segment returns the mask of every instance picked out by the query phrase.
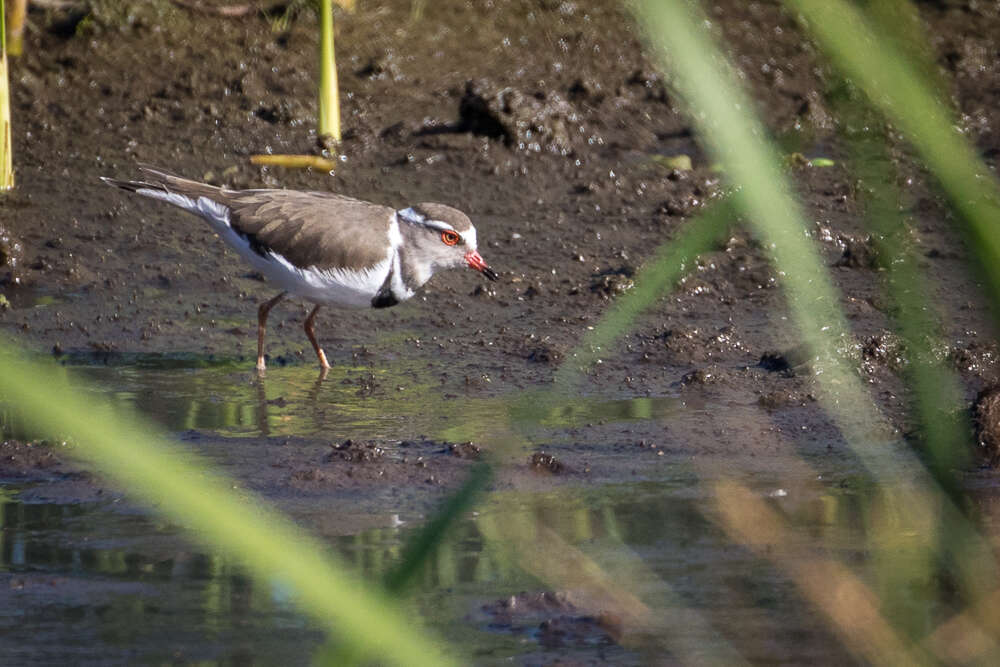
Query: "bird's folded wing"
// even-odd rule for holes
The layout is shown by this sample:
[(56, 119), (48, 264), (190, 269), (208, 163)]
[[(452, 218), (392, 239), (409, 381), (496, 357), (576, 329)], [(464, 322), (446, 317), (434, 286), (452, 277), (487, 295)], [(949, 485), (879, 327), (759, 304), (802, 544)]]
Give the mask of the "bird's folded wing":
[(221, 202), (230, 208), (230, 223), (235, 230), (253, 239), (256, 244), (282, 256), (296, 267), (303, 268), (363, 270), (385, 260), (389, 247), (389, 229), (396, 213), (391, 208), (337, 195), (283, 190), (259, 190), (222, 193)]

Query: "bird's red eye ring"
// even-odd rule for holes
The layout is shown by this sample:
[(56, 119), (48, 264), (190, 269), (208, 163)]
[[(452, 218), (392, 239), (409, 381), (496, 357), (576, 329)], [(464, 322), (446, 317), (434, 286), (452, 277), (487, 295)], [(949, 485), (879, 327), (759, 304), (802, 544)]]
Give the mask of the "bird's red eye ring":
[(460, 239), (460, 235), (453, 231), (442, 231), (442, 240), (446, 245), (453, 246), (458, 244)]

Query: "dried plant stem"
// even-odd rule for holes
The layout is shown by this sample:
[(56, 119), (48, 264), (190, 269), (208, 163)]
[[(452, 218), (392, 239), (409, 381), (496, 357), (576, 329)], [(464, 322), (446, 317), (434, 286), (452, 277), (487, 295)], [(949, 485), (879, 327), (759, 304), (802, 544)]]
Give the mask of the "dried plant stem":
[(250, 158), (251, 163), (256, 165), (279, 166), (289, 168), (311, 168), (323, 171), (331, 171), (337, 166), (333, 161), (319, 156), (311, 155), (299, 155), (269, 154), (267, 155), (252, 155)]

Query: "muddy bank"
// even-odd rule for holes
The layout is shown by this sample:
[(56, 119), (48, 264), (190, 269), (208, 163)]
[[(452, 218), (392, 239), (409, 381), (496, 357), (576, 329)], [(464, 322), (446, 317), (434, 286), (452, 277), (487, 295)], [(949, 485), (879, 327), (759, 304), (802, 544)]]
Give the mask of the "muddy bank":
[[(345, 143), (336, 175), (254, 168), (247, 163), (249, 153), (311, 150), (313, 18), (304, 12), (279, 33), (258, 16), (232, 20), (158, 3), (131, 7), (123, 16), (101, 9), (69, 35), (60, 13), (32, 13), (43, 25), (12, 72), (19, 185), (0, 211), (0, 225), (17, 244), (16, 281), (5, 277), (4, 295), (13, 306), (0, 313), (0, 327), (29, 347), (86, 362), (149, 354), (248, 361), (255, 350), (254, 307), (273, 291), (221, 246), (200, 221), (100, 185), (97, 175), (134, 176), (136, 160), (238, 187), (261, 185), (332, 190), (399, 206), (421, 200), (443, 200), (468, 210), (481, 229), (483, 253), (503, 274), (499, 285), (486, 285), (464, 271), (436, 277), (419, 298), (391, 311), (320, 312), (318, 329), (329, 354), (343, 361), (365, 353), (376, 364), (400, 356), (422, 360), (443, 376), (444, 391), (483, 391), (502, 393), (545, 380), (651, 252), (721, 189), (664, 75), (643, 58), (638, 32), (614, 2), (558, 5), (514, 2), (487, 9), (440, 2), (415, 19), (406, 2), (338, 18)], [(637, 393), (663, 394), (685, 376), (684, 391), (730, 391), (743, 398), (808, 395), (808, 379), (744, 372), (768, 353), (795, 347), (795, 335), (784, 326), (781, 293), (761, 248), (737, 230), (727, 246), (705, 258), (695, 273), (644, 317), (638, 330), (594, 372), (595, 383)], [(834, 121), (823, 108), (827, 74), (786, 14), (771, 4), (717, 4), (713, 14), (775, 133), (838, 159)], [(889, 309), (870, 255), (851, 172), (840, 163), (832, 169), (792, 169), (857, 335), (860, 371), (884, 390), (872, 392), (894, 418), (901, 419), (903, 393), (892, 361), (864, 351), (887, 334)], [(962, 374), (969, 397), (997, 378), (987, 315), (965, 267), (967, 255), (919, 172), (902, 157), (905, 205), (912, 206), (914, 239), (940, 305), (947, 357)], [(998, 18), (975, 8), (976, 41), (958, 26), (962, 8), (926, 6), (924, 18), (932, 35), (945, 25), (964, 40), (940, 38), (942, 68), (974, 135), (989, 158), (995, 112), (980, 100), (995, 72), (975, 68), (971, 43), (989, 44), (982, 27)], [(275, 312), (268, 353), (278, 363), (311, 363), (301, 326), (306, 307), (289, 303)], [(693, 171), (664, 169), (650, 155), (691, 154)], [(164, 57), (173, 75), (159, 74)]]

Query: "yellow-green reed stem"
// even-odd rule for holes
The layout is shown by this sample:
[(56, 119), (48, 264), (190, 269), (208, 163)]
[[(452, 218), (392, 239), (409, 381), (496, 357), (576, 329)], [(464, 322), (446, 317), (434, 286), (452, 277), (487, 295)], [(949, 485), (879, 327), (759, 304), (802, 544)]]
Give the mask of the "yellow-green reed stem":
[(319, 110), (317, 131), (321, 141), (328, 141), (339, 142), (341, 138), (338, 86), (335, 57), (332, 0), (320, 0), (320, 25), (321, 29), (320, 48), (320, 67)]
[[(830, 58), (913, 145), (958, 212), (972, 254), (976, 258), (992, 302), (994, 320), (1000, 320), (1000, 232), (996, 229), (1000, 214), (1000, 190), (995, 176), (979, 157), (969, 142), (955, 129), (952, 114), (940, 102), (935, 89), (908, 60), (893, 29), (886, 29), (889, 19), (875, 11), (870, 21), (854, 4), (836, 0), (785, 0), (798, 14)], [(962, 592), (972, 602), (980, 602), (1000, 581), (991, 547), (959, 516), (962, 506), (942, 504), (944, 511), (940, 524), (940, 544), (952, 554)], [(911, 369), (916, 406), (925, 425), (931, 470), (948, 480), (950, 466), (962, 464), (951, 449), (963, 447), (948, 430), (960, 428), (960, 419), (940, 419), (941, 398), (958, 391), (940, 383), (931, 369)], [(897, 294), (901, 308), (917, 314), (923, 306), (919, 295)], [(908, 323), (901, 317), (904, 337), (908, 329), (918, 333), (925, 323), (918, 321)], [(1000, 628), (1000, 616), (987, 612), (983, 620), (994, 629)], [(895, 277), (906, 281), (905, 266)]]
[[(645, 0), (634, 5), (662, 65), (676, 76), (674, 83), (692, 107), (704, 141), (739, 190), (737, 201), (774, 259), (788, 302), (789, 311), (809, 351), (822, 405), (835, 420), (847, 444), (881, 483), (906, 481), (894, 489), (908, 500), (900, 506), (909, 514), (902, 519), (916, 525), (922, 517), (937, 515), (943, 507), (949, 521), (964, 521), (937, 484), (906, 450), (891, 445), (891, 430), (852, 368), (846, 363), (842, 349), (854, 344), (835, 289), (798, 206), (780, 170), (777, 154), (766, 138), (767, 132), (753, 112), (753, 103), (705, 31), (708, 20), (694, 2)], [(926, 120), (933, 112), (914, 110), (926, 124), (915, 122), (915, 133), (939, 132), (938, 124)], [(967, 551), (989, 560), (989, 545), (974, 539)], [(989, 592), (997, 583), (991, 568), (983, 567), (982, 589)], [(852, 46), (858, 55), (877, 57), (875, 42)], [(979, 204), (985, 197), (978, 184), (960, 189)], [(913, 79), (911, 71), (894, 63), (894, 77)], [(913, 107), (934, 102), (926, 95), (909, 99)], [(983, 213), (967, 201), (962, 208), (977, 216)], [(962, 160), (969, 158), (968, 147), (962, 146), (955, 151)], [(810, 0), (788, 0), (798, 6), (817, 6)], [(1000, 259), (993, 269), (1000, 279)], [(834, 18), (824, 13), (823, 18), (833, 23)], [(973, 526), (964, 527), (974, 536)]]
[(965, 222), (964, 230), (991, 294), (995, 318), (1000, 320), (1000, 230), (996, 227), (1000, 216), (1000, 192), (995, 176), (955, 128), (950, 114), (938, 101), (933, 89), (917, 72), (895, 46), (893, 41), (879, 32), (853, 4), (839, 0), (786, 0), (786, 4), (799, 12), (806, 26), (833, 61), (906, 136), (922, 157)]
[(691, 106), (707, 147), (724, 167), (733, 184), (739, 188), (734, 201), (748, 215), (748, 222), (769, 250), (785, 292), (791, 316), (809, 350), (826, 409), (836, 417), (848, 440), (871, 463), (886, 473), (894, 469), (893, 462), (885, 459), (886, 446), (866, 446), (873, 441), (887, 441), (889, 431), (858, 379), (842, 358), (841, 348), (852, 343), (836, 292), (815, 244), (808, 235), (801, 210), (789, 191), (776, 151), (766, 138), (767, 133), (754, 112), (754, 105), (702, 27), (708, 21), (695, 3), (680, 0), (666, 1), (646, 0), (635, 5), (655, 53), (665, 69), (676, 76), (675, 84)]
[(23, 38), (24, 28), (27, 10), (27, 0), (12, 0), (11, 7), (9, 30), (10, 28), (9, 41), (6, 50), (8, 55), (16, 57), (21, 55), (23, 50)]
[(747, 215), (748, 221), (772, 257), (788, 302), (789, 313), (809, 351), (822, 405), (836, 421), (848, 444), (873, 473), (885, 481), (896, 478), (915, 460), (890, 445), (892, 431), (855, 372), (845, 360), (844, 350), (854, 344), (829, 273), (784, 177), (777, 154), (754, 110), (754, 104), (706, 32), (707, 19), (694, 2), (645, 0), (634, 5), (644, 24), (650, 43), (664, 68), (675, 76), (675, 85), (695, 111), (692, 115), (701, 130), (701, 138), (738, 190), (734, 201)]
[(10, 98), (5, 14), (6, 16), (6, 8), (4, 0), (0, 0), (0, 190), (8, 190), (14, 187), (14, 179), (12, 153)]
[(0, 389), (4, 402), (19, 410), (30, 427), (53, 439), (72, 438), (67, 453), (84, 459), (134, 497), (149, 504), (158, 513), (187, 528), (193, 538), (212, 548), (238, 559), (251, 575), (269, 585), (279, 584), (291, 591), (293, 602), (319, 626), (371, 663), (433, 666), (452, 663), (439, 653), (439, 645), (376, 586), (367, 586), (349, 574), (330, 549), (245, 490), (239, 490), (235, 482), (208, 470), (206, 466), (156, 435), (156, 428), (116, 410), (66, 382), (66, 370), (49, 363), (30, 363), (21, 358), (12, 348), (0, 341)]
[[(907, 224), (898, 207), (900, 194), (895, 184), (897, 175), (887, 151), (888, 137), (866, 132), (851, 135), (847, 142), (851, 153), (851, 171), (863, 188), (868, 221), (875, 234), (882, 265), (886, 268), (888, 293), (897, 307), (892, 318), (904, 342), (908, 361), (905, 371), (913, 411), (920, 424), (920, 446), (928, 469), (941, 488), (953, 501), (952, 505), (942, 504), (937, 530), (938, 538), (933, 550), (950, 557), (949, 570), (957, 574), (958, 583), (967, 600), (976, 602), (998, 579), (995, 564), (988, 545), (975, 531), (974, 524), (963, 520), (961, 514), (974, 512), (966, 498), (958, 476), (971, 465), (970, 427), (957, 377), (937, 357), (934, 349), (940, 324), (926, 296), (932, 293), (931, 282), (918, 269), (915, 255), (908, 240)], [(888, 585), (882, 601), (885, 607), (896, 603), (900, 610), (912, 609), (900, 587)], [(911, 637), (924, 630), (924, 613), (901, 613), (891, 614), (900, 623), (905, 617)], [(894, 577), (913, 575), (896, 562), (883, 575), (892, 582)], [(840, 104), (841, 117), (862, 119), (861, 113)], [(893, 560), (914, 563), (904, 555), (905, 548), (893, 547)]]

